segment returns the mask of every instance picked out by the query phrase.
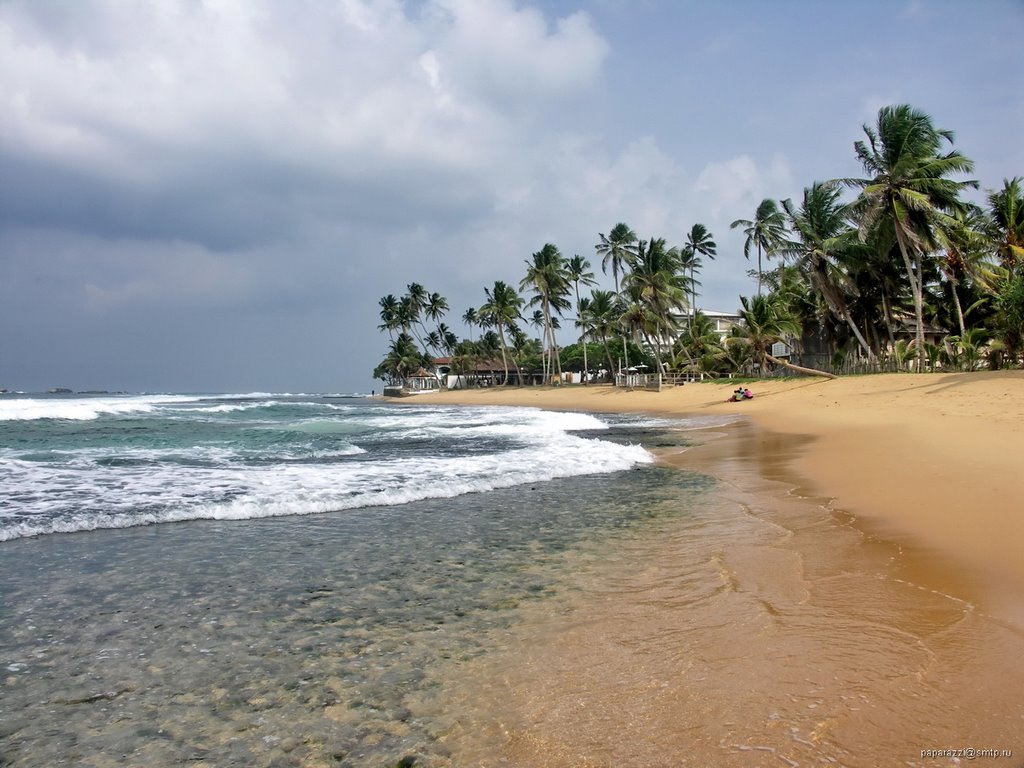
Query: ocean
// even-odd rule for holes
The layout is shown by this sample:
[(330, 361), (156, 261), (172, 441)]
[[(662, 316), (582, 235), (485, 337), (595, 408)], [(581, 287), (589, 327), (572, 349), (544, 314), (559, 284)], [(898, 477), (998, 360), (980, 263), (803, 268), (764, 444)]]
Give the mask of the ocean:
[(0, 717), (0, 764), (17, 766), (234, 765), (447, 766), (462, 713), (445, 705), (460, 665), (485, 653), (526, 604), (541, 603), (558, 593), (572, 555), (685, 513), (680, 497), (698, 499), (713, 483), (702, 475), (659, 468), (643, 443), (683, 444), (682, 422), (627, 416), (598, 416), (516, 408), (474, 408), (392, 404), (357, 396), (248, 393), (237, 395), (5, 395), (0, 401), (0, 660), (5, 680)]

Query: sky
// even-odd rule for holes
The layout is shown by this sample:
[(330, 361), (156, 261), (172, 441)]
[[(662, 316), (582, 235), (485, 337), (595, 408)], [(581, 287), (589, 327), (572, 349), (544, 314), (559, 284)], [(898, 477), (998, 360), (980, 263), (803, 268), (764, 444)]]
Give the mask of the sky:
[[(909, 103), (956, 133), (956, 148), (974, 160), (979, 195), (1024, 172), (1024, 87), (1020, 79), (1023, 0), (593, 0), (416, 0), (0, 0), (0, 387), (33, 392), (54, 387), (160, 392), (368, 392), (389, 338), (379, 330), (379, 298), (418, 282), (446, 297), (452, 309), (444, 321), (464, 337), (463, 312), (484, 302), (483, 289), (499, 279), (518, 286), (530, 255), (552, 242), (565, 254), (588, 257), (603, 289), (613, 286), (593, 247), (618, 221), (675, 246), (698, 221), (710, 229), (719, 255), (704, 266), (698, 305), (731, 312), (755, 289), (733, 219), (749, 219), (762, 198), (797, 198), (816, 180), (862, 175), (852, 147), (885, 104)], [(559, 340), (574, 341), (571, 319)]]

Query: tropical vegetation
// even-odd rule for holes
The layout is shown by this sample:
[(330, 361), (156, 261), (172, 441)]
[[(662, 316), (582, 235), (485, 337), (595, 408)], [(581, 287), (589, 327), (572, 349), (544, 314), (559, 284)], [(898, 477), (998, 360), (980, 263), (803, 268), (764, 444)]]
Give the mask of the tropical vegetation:
[[(562, 382), (569, 371), (585, 383), (607, 379), (626, 368), (692, 375), (815, 373), (897, 370), (967, 370), (1024, 366), (1024, 182), (1018, 176), (968, 199), (979, 183), (969, 178), (974, 163), (954, 147), (954, 132), (937, 127), (929, 115), (908, 105), (885, 106), (853, 145), (852, 157), (864, 171), (860, 176), (811, 182), (798, 200), (763, 198), (751, 219), (736, 218), (730, 226), (744, 233), (743, 257), (757, 260), (752, 296), (739, 296), (740, 309), (727, 320), (699, 308), (700, 275), (707, 259), (739, 257), (722, 253), (705, 224), (694, 223), (675, 246), (662, 236), (641, 237), (623, 221), (597, 235), (593, 257), (613, 286), (599, 286), (591, 262), (579, 254), (567, 259), (555, 244), (545, 243), (527, 259), (518, 284), (498, 280), (483, 290), (482, 302), (460, 314), (468, 335), (462, 339), (443, 322), (450, 308), (444, 297), (412, 281), (401, 295), (380, 298), (380, 330), (388, 334), (388, 348), (374, 376), (396, 384), (443, 357), (452, 373), (499, 384)], [(560, 347), (562, 329), (570, 332), (573, 341)]]

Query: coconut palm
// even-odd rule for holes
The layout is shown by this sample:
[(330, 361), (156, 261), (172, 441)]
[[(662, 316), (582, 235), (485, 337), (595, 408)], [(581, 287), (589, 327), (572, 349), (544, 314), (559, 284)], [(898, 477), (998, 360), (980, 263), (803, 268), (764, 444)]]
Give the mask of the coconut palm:
[(427, 298), (423, 308), (424, 314), (426, 318), (433, 320), (435, 324), (440, 324), (440, 319), (446, 314), (449, 309), (448, 301), (438, 293), (435, 292), (430, 294)]
[(423, 285), (413, 282), (408, 285), (405, 297), (409, 311), (410, 316), (414, 322), (419, 322), (423, 311), (428, 302), (428, 295), (426, 290)]
[(622, 313), (622, 307), (615, 292), (597, 289), (592, 291), (591, 296), (583, 313), (584, 322), (588, 332), (604, 347), (609, 372), (613, 372), (615, 368), (611, 348), (611, 342), (620, 326), (619, 320)]
[(411, 333), (419, 343), (425, 354), (429, 353), (428, 344), (424, 337), (427, 332), (422, 321), (424, 311), (428, 304), (429, 297), (425, 288), (421, 284), (413, 282), (407, 286), (407, 292), (399, 301), (396, 316), (397, 321), (403, 332)]
[(990, 221), (981, 208), (972, 204), (966, 204), (951, 215), (949, 224), (939, 227), (936, 234), (944, 252), (943, 257), (937, 260), (937, 266), (947, 285), (953, 304), (961, 338), (967, 338), (966, 315), (971, 309), (964, 310), (961, 294), (971, 297), (971, 288), (980, 288), (987, 294), (991, 294), (996, 277), (990, 260), (992, 256), (991, 241), (984, 231), (990, 225)]
[(527, 261), (527, 272), (520, 284), (520, 290), (530, 289), (535, 293), (528, 305), (533, 306), (539, 304), (543, 316), (545, 333), (542, 347), (553, 360), (559, 377), (561, 377), (561, 367), (554, 330), (554, 313), (560, 313), (569, 307), (568, 295), (569, 291), (569, 275), (565, 259), (555, 245), (547, 243)]
[(691, 320), (695, 317), (697, 304), (696, 299), (696, 288), (698, 284), (696, 276), (702, 265), (700, 256), (706, 256), (713, 261), (717, 251), (717, 246), (713, 239), (711, 234), (703, 224), (695, 223), (687, 234), (685, 243), (681, 250), (682, 267), (690, 271), (691, 303)]
[(741, 295), (740, 324), (734, 328), (734, 335), (726, 343), (737, 343), (732, 339), (739, 339), (750, 345), (752, 359), (761, 366), (762, 373), (766, 368), (768, 362), (800, 373), (823, 376), (827, 378), (837, 378), (831, 374), (795, 365), (772, 356), (769, 351), (774, 343), (799, 335), (800, 331), (800, 324), (790, 313), (782, 296), (776, 292), (749, 298)]
[[(486, 302), (479, 308), (479, 314), (482, 320), (489, 326), (495, 329), (499, 338), (505, 375), (504, 382), (507, 386), (510, 382), (508, 364), (508, 353), (509, 349), (506, 338), (506, 330), (511, 331), (518, 328), (516, 321), (520, 319), (520, 311), (524, 301), (513, 288), (502, 281), (495, 281), (492, 289), (485, 288)], [(521, 372), (516, 361), (517, 381), (522, 382)]]
[(399, 383), (404, 381), (409, 375), (428, 362), (427, 358), (421, 353), (412, 337), (402, 331), (392, 341), (385, 359), (378, 365), (374, 372), (374, 377), (383, 379), (386, 383)]
[(681, 264), (678, 248), (667, 248), (664, 238), (653, 238), (649, 241), (640, 241), (632, 271), (624, 277), (622, 288), (625, 305), (623, 321), (631, 330), (639, 346), (643, 334), (662, 371), (661, 348), (663, 341), (673, 339), (678, 329), (678, 315), (685, 310), (687, 303), (687, 278), (680, 272)]
[(567, 271), (568, 277), (574, 288), (576, 300), (576, 312), (577, 316), (576, 325), (581, 328), (580, 342), (583, 346), (583, 364), (584, 370), (583, 383), (587, 383), (586, 371), (588, 370), (587, 349), (584, 338), (581, 303), (580, 290), (580, 285), (589, 286), (595, 285), (595, 277), (588, 260), (579, 255), (574, 255), (567, 264)]
[(951, 131), (936, 128), (930, 116), (907, 105), (885, 106), (879, 111), (876, 127), (862, 126), (868, 140), (855, 142), (855, 152), (869, 178), (841, 180), (846, 184), (861, 189), (860, 195), (855, 204), (863, 239), (870, 233), (887, 253), (892, 242), (897, 246), (912, 294), (917, 327), (916, 349), (918, 371), (925, 368), (924, 321), (924, 269), (926, 258), (938, 248), (937, 228), (949, 224), (949, 214), (960, 206), (960, 192), (967, 187), (977, 187), (976, 182), (950, 180), (949, 175), (973, 170), (973, 162), (956, 151), (939, 154), (945, 142), (952, 144), (954, 136)]
[(598, 256), (602, 258), (602, 270), (606, 275), (609, 264), (612, 270), (616, 294), (620, 293), (619, 282), (619, 275), (625, 273), (632, 264), (636, 254), (636, 246), (638, 238), (635, 232), (626, 223), (617, 223), (606, 237), (603, 233), (599, 233), (600, 242), (594, 246)]
[(474, 328), (480, 325), (480, 319), (476, 309), (470, 306), (463, 314), (461, 318), (470, 330), (470, 337), (471, 341), (475, 341), (473, 331)]
[(697, 311), (692, 316), (690, 321), (676, 342), (676, 347), (688, 357), (696, 362), (699, 368), (705, 372), (714, 369), (718, 360), (723, 356), (722, 338), (716, 329), (714, 322), (701, 312)]
[(976, 370), (984, 348), (991, 338), (989, 332), (983, 328), (972, 328), (959, 335), (949, 336), (944, 341), (949, 346), (950, 356), (963, 370), (970, 371)]
[(399, 328), (398, 319), (398, 311), (399, 303), (397, 298), (392, 294), (388, 294), (379, 300), (381, 324), (378, 326), (378, 330), (387, 330), (390, 340), (394, 340), (394, 332)]
[(995, 245), (997, 254), (1003, 267), (1009, 270), (1017, 269), (1024, 266), (1024, 193), (1020, 176), (1004, 181), (1003, 189), (988, 194), (991, 222), (987, 230)]
[(762, 279), (762, 255), (769, 257), (779, 249), (786, 240), (785, 219), (776, 202), (769, 198), (764, 198), (758, 206), (753, 220), (737, 219), (730, 224), (730, 228), (744, 227), (746, 238), (744, 245), (744, 256), (749, 260), (752, 246), (757, 248), (758, 295), (761, 295)]
[(796, 257), (796, 266), (806, 278), (811, 288), (822, 300), (833, 315), (847, 324), (868, 359), (874, 359), (874, 353), (851, 316), (845, 296), (856, 293), (856, 287), (843, 267), (844, 258), (856, 250), (858, 243), (855, 232), (848, 224), (849, 207), (839, 202), (840, 191), (837, 186), (815, 182), (811, 187), (804, 189), (802, 204), (798, 209), (791, 200), (784, 200), (781, 205), (788, 215), (791, 228), (797, 239), (782, 248)]

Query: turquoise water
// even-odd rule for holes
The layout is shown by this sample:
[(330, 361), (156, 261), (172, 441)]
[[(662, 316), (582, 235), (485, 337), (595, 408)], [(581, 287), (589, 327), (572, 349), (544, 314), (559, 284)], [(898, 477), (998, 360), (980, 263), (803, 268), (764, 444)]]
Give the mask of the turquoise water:
[[(517, 610), (557, 596), (572, 552), (685, 515), (711, 487), (707, 478), (652, 466), (639, 440), (679, 440), (668, 423), (516, 410), (404, 408), (294, 396), (162, 403), (79, 419), (10, 419), (2, 448), (9, 481), (33, 480), (4, 503), (9, 528), (22, 534), (0, 544), (0, 665), (4, 669), (0, 763), (18, 766), (91, 765), (342, 766), (447, 765), (460, 714), (444, 696), (461, 663), (487, 653), (495, 637), (517, 622)], [(73, 523), (83, 530), (73, 533), (48, 532)]]

